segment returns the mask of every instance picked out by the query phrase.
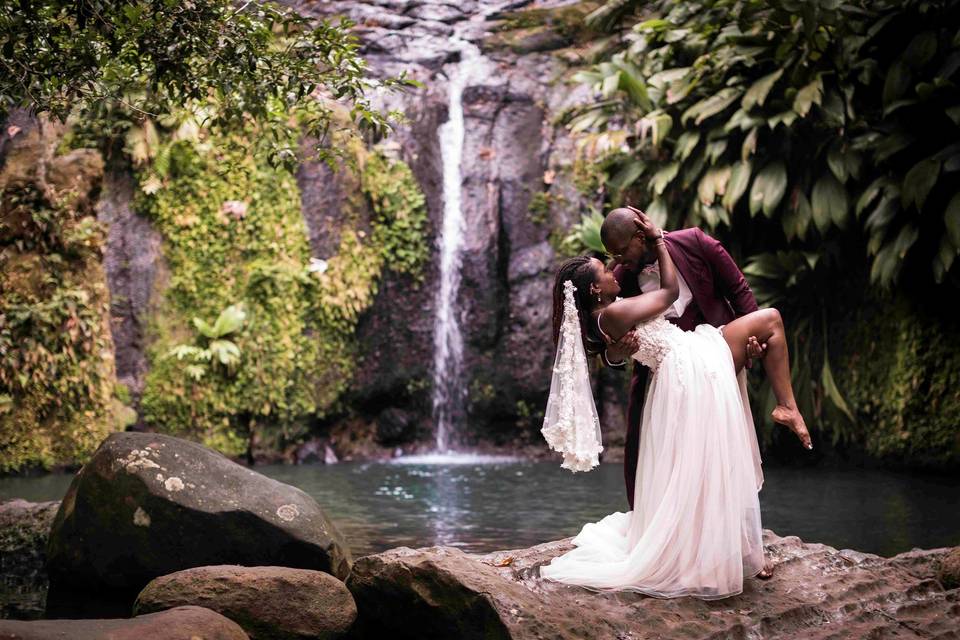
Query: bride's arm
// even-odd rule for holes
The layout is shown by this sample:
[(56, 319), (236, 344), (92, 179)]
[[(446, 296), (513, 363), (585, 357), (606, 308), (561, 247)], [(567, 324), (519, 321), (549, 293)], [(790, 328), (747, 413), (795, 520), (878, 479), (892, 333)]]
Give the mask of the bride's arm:
[(600, 321), (603, 330), (615, 340), (619, 338), (637, 324), (657, 316), (666, 311), (679, 297), (679, 283), (675, 267), (668, 253), (665, 243), (661, 236), (656, 242), (660, 274), (660, 289), (612, 303), (604, 309)]

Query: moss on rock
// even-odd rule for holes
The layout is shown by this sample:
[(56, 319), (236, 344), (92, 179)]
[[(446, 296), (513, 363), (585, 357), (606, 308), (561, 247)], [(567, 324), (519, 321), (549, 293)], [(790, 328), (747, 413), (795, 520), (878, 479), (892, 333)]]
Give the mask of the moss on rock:
[[(165, 432), (192, 437), (231, 456), (250, 454), (254, 440), (280, 448), (304, 435), (310, 419), (337, 410), (340, 397), (350, 383), (355, 359), (354, 333), (360, 316), (372, 303), (384, 268), (418, 278), (429, 252), (423, 232), (427, 221), (424, 197), (406, 164), (380, 153), (354, 149), (355, 161), (341, 170), (354, 172), (361, 192), (348, 200), (336, 254), (311, 260), (308, 235), (300, 209), (300, 194), (291, 172), (268, 166), (245, 153), (242, 146), (209, 133), (201, 133), (200, 139), (174, 141), (157, 154), (164, 166), (142, 166), (138, 176), (145, 191), (136, 205), (161, 231), (171, 275), (151, 330), (150, 365), (141, 406), (146, 420)], [(246, 312), (246, 324), (230, 337), (241, 353), (235, 369), (219, 367), (192, 378), (170, 350), (178, 345), (204, 343), (191, 324), (195, 317), (211, 324), (221, 311), (238, 303)], [(367, 221), (362, 212), (373, 210)]]
[(911, 466), (943, 467), (960, 462), (960, 434), (957, 417), (960, 413), (960, 328), (955, 323), (939, 322), (936, 317), (921, 313), (905, 300), (900, 299), (892, 303), (865, 305), (858, 314), (842, 349), (842, 366), (836, 367), (839, 385), (856, 410), (857, 424), (855, 438), (871, 456)]
[(16, 471), (31, 466), (51, 467), (76, 465), (83, 462), (106, 435), (122, 426), (117, 410), (127, 409), (112, 394), (116, 382), (109, 319), (109, 293), (100, 259), (106, 231), (93, 215), (92, 200), (102, 176), (103, 162), (99, 155), (91, 149), (75, 150), (64, 156), (53, 155), (62, 131), (56, 126), (37, 126), (35, 122), (26, 126), (11, 142), (0, 177), (0, 472)]

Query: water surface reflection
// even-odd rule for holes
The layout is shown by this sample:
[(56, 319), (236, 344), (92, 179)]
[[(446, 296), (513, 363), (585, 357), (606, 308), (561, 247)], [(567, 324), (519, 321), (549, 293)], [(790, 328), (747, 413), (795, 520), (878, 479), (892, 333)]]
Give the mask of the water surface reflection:
[[(356, 557), (396, 546), (450, 545), (477, 552), (523, 547), (576, 534), (582, 524), (626, 507), (621, 464), (604, 464), (589, 473), (572, 474), (551, 462), (502, 461), (482, 464), (467, 462), (456, 464), (427, 464), (344, 463), (327, 466), (257, 466), (259, 472), (298, 487), (317, 499), (348, 539)], [(874, 471), (765, 468), (765, 489), (760, 493), (764, 528), (835, 546), (889, 555), (917, 547), (960, 546), (960, 479), (931, 477)], [(38, 478), (0, 478), (0, 499), (18, 497), (30, 500), (60, 499), (70, 482), (70, 476), (52, 475)]]

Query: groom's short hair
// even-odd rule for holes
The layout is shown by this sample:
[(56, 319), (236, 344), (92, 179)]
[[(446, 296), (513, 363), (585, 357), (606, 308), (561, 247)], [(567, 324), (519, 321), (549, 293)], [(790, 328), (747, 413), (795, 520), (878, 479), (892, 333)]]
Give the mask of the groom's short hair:
[(616, 208), (609, 212), (602, 223), (600, 231), (601, 240), (609, 252), (611, 241), (617, 242), (618, 247), (626, 244), (633, 236), (637, 229), (635, 222), (636, 213), (627, 208)]

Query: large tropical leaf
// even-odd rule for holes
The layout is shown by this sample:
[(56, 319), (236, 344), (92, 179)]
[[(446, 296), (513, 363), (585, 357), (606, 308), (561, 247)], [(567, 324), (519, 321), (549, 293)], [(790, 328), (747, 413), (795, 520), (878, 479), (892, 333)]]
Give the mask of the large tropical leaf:
[(712, 205), (716, 197), (724, 195), (732, 173), (730, 165), (721, 167), (713, 167), (707, 170), (703, 175), (698, 186), (698, 192), (702, 205)]
[(696, 103), (689, 108), (682, 114), (681, 119), (684, 124), (690, 119), (694, 119), (694, 124), (698, 125), (708, 118), (713, 116), (721, 112), (731, 105), (743, 92), (743, 87), (728, 87), (711, 96)]
[(799, 90), (795, 98), (793, 106), (793, 110), (802, 117), (807, 116), (813, 104), (821, 104), (823, 93), (823, 84), (821, 75), (818, 73), (814, 80)]
[(600, 230), (604, 219), (603, 215), (596, 211), (592, 211), (582, 216), (580, 222), (574, 226), (570, 233), (565, 240), (565, 243), (570, 245), (578, 252), (581, 247), (588, 250), (600, 253), (606, 253), (606, 249), (603, 244), (601, 239)]
[(851, 421), (855, 420), (854, 416), (846, 401), (839, 390), (834, 379), (827, 353), (826, 348), (824, 349), (823, 366), (821, 372), (821, 383), (825, 394), (836, 407)]
[(669, 183), (677, 176), (680, 166), (678, 162), (671, 162), (655, 173), (651, 180), (651, 188), (655, 195), (661, 196)]
[(788, 240), (800, 239), (805, 239), (812, 217), (812, 208), (806, 195), (802, 189), (795, 187), (791, 203), (787, 208), (782, 217), (781, 222), (784, 233)]
[(933, 158), (926, 158), (913, 166), (905, 175), (901, 192), (901, 196), (904, 207), (909, 207), (912, 203), (918, 211), (922, 211), (923, 205), (930, 191), (936, 183), (940, 173), (941, 162)]
[(732, 167), (728, 186), (722, 201), (724, 207), (732, 213), (737, 203), (745, 192), (751, 176), (752, 166), (751, 162), (748, 160), (735, 163)]
[(675, 146), (674, 157), (681, 161), (686, 160), (690, 155), (697, 145), (700, 139), (700, 133), (697, 131), (686, 131), (678, 138)]
[(761, 211), (770, 218), (782, 199), (787, 187), (787, 172), (783, 162), (779, 161), (770, 162), (760, 170), (754, 179), (750, 194), (750, 214), (755, 215)]
[(768, 94), (776, 82), (784, 74), (784, 69), (780, 68), (772, 73), (764, 76), (754, 82), (743, 97), (741, 105), (744, 110), (748, 111), (755, 106), (763, 106)]
[(944, 221), (950, 242), (952, 243), (954, 247), (960, 248), (960, 191), (952, 197), (948, 204), (944, 214)]
[(814, 187), (811, 202), (812, 213), (814, 222), (818, 229), (823, 233), (832, 224), (842, 228), (846, 226), (849, 205), (848, 204), (847, 193), (843, 186), (832, 173), (825, 173), (818, 180)]

